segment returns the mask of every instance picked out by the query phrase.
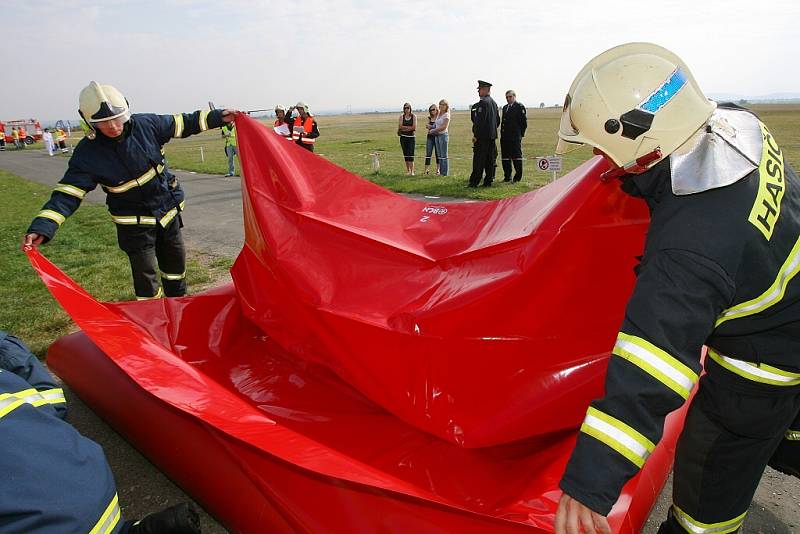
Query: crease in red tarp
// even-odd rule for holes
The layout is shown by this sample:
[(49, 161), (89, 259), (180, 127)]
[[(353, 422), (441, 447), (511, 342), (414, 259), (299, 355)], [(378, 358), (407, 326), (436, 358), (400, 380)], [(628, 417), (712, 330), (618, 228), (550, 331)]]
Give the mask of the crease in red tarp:
[(649, 214), (643, 201), (624, 195), (616, 185), (598, 180), (606, 165), (598, 157), (558, 180), (533, 192), (492, 202), (445, 203), (413, 200), (386, 190), (288, 143), (245, 116), (236, 119), (243, 178), (245, 245), (231, 272), (245, 315), (293, 356), (325, 365), (372, 400), (410, 424), (466, 448), (491, 446), (577, 426), (583, 418), (586, 404), (601, 393), (604, 368), (634, 282), (633, 268), (641, 251)]

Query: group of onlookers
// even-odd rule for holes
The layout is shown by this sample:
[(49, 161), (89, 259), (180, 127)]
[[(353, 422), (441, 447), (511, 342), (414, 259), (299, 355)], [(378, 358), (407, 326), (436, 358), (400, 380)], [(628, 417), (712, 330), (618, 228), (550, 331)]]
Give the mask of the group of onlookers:
[[(449, 171), (448, 160), (448, 153), (450, 113), (449, 102), (445, 99), (441, 99), (438, 105), (432, 103), (428, 109), (428, 115), (425, 126), (427, 131), (426, 140), (425, 173), (427, 176), (430, 172), (431, 160), (434, 153), (436, 160), (436, 175), (447, 176)], [(408, 102), (403, 105), (403, 112), (398, 121), (398, 133), (408, 175), (413, 176), (415, 172), (414, 160), (416, 140), (417, 118)]]
[[(500, 130), (504, 182), (517, 182), (522, 179), (523, 161), (521, 142), (527, 128), (526, 108), (516, 100), (516, 94), (512, 89), (506, 92), (507, 103), (502, 109), (502, 119), (495, 103), (490, 94), (492, 84), (479, 79), (478, 84), (479, 101), (471, 107), (473, 167), (469, 182), (470, 187), (477, 187), (482, 180), (485, 187), (492, 186), (496, 169), (498, 126)], [(425, 175), (430, 173), (431, 157), (435, 151), (436, 175), (447, 176), (449, 172), (448, 146), (449, 140), (450, 109), (447, 100), (443, 99), (438, 103), (429, 105), (425, 126), (427, 131), (425, 163)], [(410, 103), (405, 103), (398, 121), (397, 133), (405, 162), (407, 176), (415, 175), (415, 154), (417, 119)]]

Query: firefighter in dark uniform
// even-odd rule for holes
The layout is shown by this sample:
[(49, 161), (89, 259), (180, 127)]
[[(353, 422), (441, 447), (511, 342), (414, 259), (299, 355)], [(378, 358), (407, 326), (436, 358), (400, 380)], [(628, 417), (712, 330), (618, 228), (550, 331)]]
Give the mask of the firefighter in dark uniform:
[(0, 330), (0, 428), (3, 438), (0, 442), (0, 469), (4, 475), (0, 479), (0, 532), (11, 533), (61, 534), (67, 532), (147, 534), (156, 533), (191, 534), (200, 532), (199, 515), (185, 503), (148, 516), (141, 521), (126, 521), (122, 519), (114, 479), (101, 447), (83, 436), (64, 420), (67, 408), (64, 393), (39, 361), (20, 340)]
[[(185, 252), (181, 233), (184, 193), (176, 178), (168, 169), (162, 146), (173, 138), (184, 138), (232, 121), (235, 113), (230, 110), (206, 110), (174, 115), (130, 114), (127, 100), (116, 88), (92, 81), (80, 94), (80, 114), (91, 130), (88, 136), (80, 141), (69, 160), (68, 169), (52, 193), (50, 198), (33, 220), (23, 241), (23, 246), (37, 246), (52, 239), (59, 226), (77, 210), (86, 194), (100, 185), (107, 194), (106, 201), (112, 220), (116, 223), (119, 247), (129, 256), (137, 299), (143, 300), (168, 296), (181, 296), (186, 294)], [(161, 285), (156, 270), (161, 272)]]
[[(308, 105), (303, 102), (299, 102), (294, 106), (290, 107), (287, 111), (287, 117), (286, 121), (292, 129), (292, 139), (300, 146), (312, 152), (313, 152), (316, 141), (320, 134), (316, 120), (309, 112)], [(293, 110), (298, 110), (298, 115), (292, 116)]]
[(496, 143), (498, 126), (500, 122), (497, 104), (490, 96), (490, 92), (492, 84), (482, 80), (478, 80), (478, 92), (480, 100), (471, 107), (471, 115), (473, 138), (473, 158), (472, 171), (469, 181), (469, 187), (477, 187), (483, 178), (483, 187), (490, 187), (494, 179), (496, 167), (497, 149)]
[(500, 144), (501, 148), (501, 157), (504, 174), (504, 182), (510, 182), (512, 178), (512, 162), (514, 170), (513, 182), (518, 182), (522, 179), (523, 173), (522, 139), (525, 135), (527, 127), (527, 116), (525, 106), (516, 100), (516, 92), (509, 89), (505, 94), (507, 103), (502, 109)]
[[(563, 492), (556, 518), (556, 532), (610, 532), (606, 519), (624, 484), (639, 471), (662, 436), (664, 417), (684, 403), (699, 380), (676, 451), (672, 507), (659, 532), (726, 533), (740, 529), (759, 481), (767, 464), (797, 475), (800, 401), (800, 279), (795, 279), (800, 261), (800, 182), (767, 126), (749, 111), (733, 106), (718, 106), (705, 98), (685, 64), (671, 52), (646, 42), (618, 46), (596, 57), (578, 74), (567, 95), (561, 120), (558, 154), (570, 147), (589, 143), (611, 163), (605, 178), (620, 177), (624, 191), (649, 203), (651, 222), (634, 289), (607, 370), (605, 396), (591, 403), (560, 485)], [(703, 378), (700, 360), (702, 346), (708, 347)]]

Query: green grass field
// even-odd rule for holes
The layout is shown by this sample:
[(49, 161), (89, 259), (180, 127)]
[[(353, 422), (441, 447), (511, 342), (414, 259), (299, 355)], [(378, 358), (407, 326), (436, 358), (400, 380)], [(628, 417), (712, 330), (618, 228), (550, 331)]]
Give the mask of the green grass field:
[[(32, 182), (0, 170), (0, 196), (3, 200), (3, 208), (0, 212), (0, 249), (4, 251), (0, 258), (0, 328), (23, 339), (37, 355), (42, 356), (50, 342), (74, 328), (71, 320), (49, 293), (20, 250), (20, 239), (31, 220), (31, 215), (37, 213), (52, 189)], [(96, 298), (106, 301), (130, 300), (134, 298), (128, 259), (117, 245), (114, 225), (110, 223), (106, 206), (86, 204), (70, 218), (70, 223), (59, 230), (57, 238), (45, 247), (48, 258), (76, 280)], [(224, 276), (232, 262), (228, 259), (213, 258), (190, 251), (187, 271), (189, 290), (199, 290)]]
[[(455, 111), (451, 122), (449, 153), (451, 160), (451, 177), (422, 176), (425, 137), (418, 132), (416, 151), (416, 177), (405, 176), (405, 170), (396, 130), (399, 112), (390, 114), (373, 114), (322, 116), (317, 118), (321, 134), (315, 148), (316, 153), (353, 172), (394, 191), (456, 197), (487, 199), (502, 198), (530, 191), (548, 182), (552, 174), (538, 171), (534, 161), (525, 161), (525, 179), (518, 184), (497, 183), (494, 188), (473, 190), (466, 187), (471, 167), (471, 127), (468, 111)], [(169, 162), (175, 168), (218, 174), (227, 173), (227, 161), (219, 131), (213, 130), (200, 135), (171, 142), (165, 147)], [(800, 105), (765, 105), (753, 108), (776, 136), (793, 167), (800, 160)], [(528, 114), (529, 126), (523, 144), (523, 152), (526, 157), (553, 155), (561, 109), (529, 109)], [(565, 156), (563, 174), (573, 169), (591, 156), (591, 151), (585, 147)], [(372, 172), (372, 153), (380, 153), (380, 173)], [(418, 123), (424, 123), (427, 113), (417, 113)], [(203, 147), (205, 162), (200, 161), (200, 147)], [(502, 170), (498, 167), (498, 174), (502, 181)], [(271, 126), (272, 120), (263, 121)]]

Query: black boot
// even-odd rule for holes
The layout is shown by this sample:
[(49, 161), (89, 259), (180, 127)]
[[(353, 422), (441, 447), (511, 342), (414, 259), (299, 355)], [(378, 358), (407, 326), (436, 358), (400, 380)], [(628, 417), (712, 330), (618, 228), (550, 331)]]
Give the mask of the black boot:
[(201, 534), (201, 528), (199, 516), (195, 508), (187, 503), (183, 503), (149, 515), (139, 521), (134, 523), (129, 529), (128, 534)]
[(800, 478), (800, 440), (794, 440), (784, 439), (767, 464), (774, 469), (788, 475)]

